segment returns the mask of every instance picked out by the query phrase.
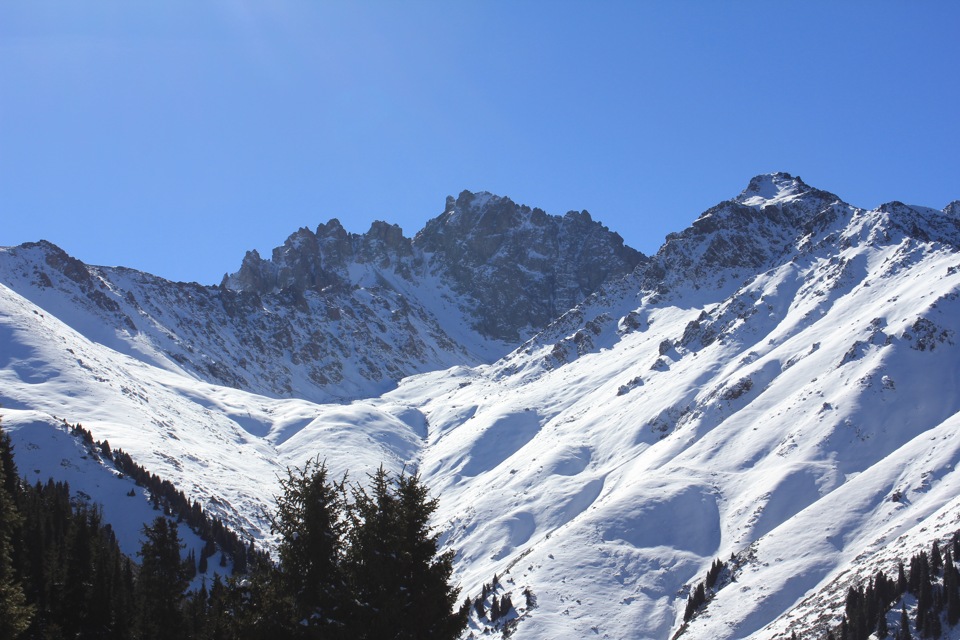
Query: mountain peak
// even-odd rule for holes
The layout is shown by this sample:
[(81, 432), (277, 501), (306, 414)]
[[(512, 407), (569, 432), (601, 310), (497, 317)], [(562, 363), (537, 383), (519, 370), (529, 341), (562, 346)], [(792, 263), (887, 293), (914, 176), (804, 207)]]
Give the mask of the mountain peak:
[(776, 172), (768, 174), (761, 174), (751, 179), (746, 189), (735, 198), (736, 202), (750, 206), (762, 206), (773, 203), (780, 202), (800, 196), (813, 190), (810, 186), (803, 182), (799, 176), (795, 177), (786, 172)]

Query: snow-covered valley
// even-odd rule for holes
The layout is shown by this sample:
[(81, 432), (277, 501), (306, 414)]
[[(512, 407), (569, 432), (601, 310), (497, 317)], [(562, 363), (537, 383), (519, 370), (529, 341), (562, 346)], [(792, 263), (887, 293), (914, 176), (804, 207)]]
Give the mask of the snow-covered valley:
[[(133, 553), (149, 503), (113, 489), (114, 475), (65, 439), (62, 422), (78, 423), (125, 452), (263, 546), (272, 544), (264, 511), (271, 509), (279, 473), (320, 455), (334, 473), (362, 477), (382, 464), (392, 471), (415, 469), (441, 502), (435, 523), (456, 555), (455, 573), (465, 595), (476, 596), (495, 573), (518, 605), (515, 638), (673, 638), (741, 638), (814, 637), (839, 620), (847, 587), (952, 533), (960, 527), (960, 202), (939, 211), (893, 203), (866, 212), (784, 173), (756, 177), (742, 194), (705, 212), (689, 229), (670, 235), (657, 255), (601, 269), (606, 278), (581, 303), (544, 326), (533, 326), (538, 310), (488, 332), (492, 319), (475, 311), (488, 290), (466, 291), (455, 270), (429, 262), (443, 244), (435, 240), (420, 267), (401, 250), (397, 259), (344, 262), (343, 273), (377, 263), (347, 286), (300, 291), (288, 306), (269, 293), (175, 284), (129, 270), (88, 267), (44, 244), (0, 250), (0, 402), (4, 429), (12, 435), (20, 471), (31, 480), (54, 476), (103, 504), (126, 552)], [(715, 560), (735, 558), (736, 580), (719, 589), (704, 611), (683, 626), (687, 596)], [(521, 209), (520, 230), (544, 224), (535, 211)], [(580, 263), (569, 261), (549, 278), (576, 278)], [(526, 340), (511, 351), (504, 339), (513, 330)], [(466, 634), (482, 634), (486, 625), (474, 616)], [(525, 589), (536, 595), (536, 607), (522, 605)], [(530, 297), (528, 309), (544, 309), (543, 298)], [(286, 326), (285, 336), (256, 332)]]

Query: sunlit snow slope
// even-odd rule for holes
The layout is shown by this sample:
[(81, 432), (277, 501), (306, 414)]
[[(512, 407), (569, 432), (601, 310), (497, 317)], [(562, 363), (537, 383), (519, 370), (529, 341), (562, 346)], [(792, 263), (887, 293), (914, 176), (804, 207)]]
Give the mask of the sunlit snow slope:
[[(30, 300), (0, 285), (0, 402), (17, 450), (42, 451), (60, 419), (83, 423), (98, 438), (107, 439), (258, 540), (270, 542), (262, 509), (269, 508), (278, 472), (318, 455), (356, 479), (377, 467), (418, 469), (441, 503), (436, 523), (456, 553), (456, 573), (466, 595), (476, 596), (496, 572), (517, 608), (514, 638), (669, 638), (680, 631), (687, 595), (716, 558), (735, 560), (736, 576), (682, 631), (681, 638), (772, 638), (819, 630), (839, 618), (846, 586), (960, 528), (960, 396), (957, 391), (960, 374), (960, 203), (939, 211), (893, 203), (865, 212), (784, 173), (755, 177), (742, 194), (709, 210), (624, 279), (605, 286), (512, 353), (491, 365), (439, 370), (405, 378), (384, 395), (347, 404), (319, 404), (296, 398), (273, 398), (201, 382), (178, 368), (88, 337), (69, 299)], [(20, 466), (29, 477), (61, 474), (75, 462), (60, 448)], [(483, 634), (485, 623), (474, 616), (468, 633)], [(527, 608), (522, 592), (532, 591), (537, 606)]]

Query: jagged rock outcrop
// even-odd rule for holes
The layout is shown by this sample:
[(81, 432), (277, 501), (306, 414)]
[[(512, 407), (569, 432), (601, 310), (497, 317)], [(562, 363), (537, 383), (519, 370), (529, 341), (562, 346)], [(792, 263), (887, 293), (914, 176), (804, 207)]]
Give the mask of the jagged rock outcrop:
[[(376, 221), (365, 235), (347, 233), (336, 219), (319, 226), (315, 233), (303, 227), (273, 252), (271, 260), (264, 260), (255, 252), (248, 253), (237, 273), (223, 277), (223, 288), (262, 294), (288, 289), (300, 292), (381, 284), (395, 276), (417, 285), (416, 274), (438, 276), (461, 298), (460, 305), (474, 329), (483, 336), (512, 343), (529, 336), (597, 289), (602, 283), (630, 272), (646, 258), (639, 252), (625, 245), (621, 237), (596, 221), (586, 211), (557, 216), (490, 194), (464, 191), (456, 199), (448, 197), (443, 214), (431, 220), (413, 239), (406, 238), (398, 226)], [(348, 265), (363, 265), (361, 278), (350, 275)]]
[(571, 211), (560, 217), (485, 193), (474, 194), (464, 190), (457, 199), (448, 198), (444, 213), (429, 222), (415, 238), (415, 247), (429, 256), (431, 267), (452, 282), (452, 288), (470, 298), (470, 312), (476, 319), (476, 328), (485, 335), (511, 341), (527, 336), (532, 328), (541, 327), (582, 300), (605, 282), (628, 273), (646, 259), (641, 253), (625, 245), (621, 237), (593, 219), (588, 212)]
[(283, 245), (274, 249), (270, 260), (264, 260), (256, 250), (247, 253), (238, 272), (224, 276), (221, 286), (227, 289), (265, 294), (285, 290), (291, 290), (302, 293), (307, 290), (322, 291), (331, 287), (345, 289), (362, 282), (351, 282), (347, 267), (351, 264), (361, 264), (377, 270), (392, 271), (407, 278), (411, 276), (413, 252), (411, 240), (403, 236), (401, 227), (376, 220), (368, 232), (362, 235), (348, 233), (337, 219), (331, 219), (328, 223), (319, 225), (315, 233), (304, 227), (290, 236)]

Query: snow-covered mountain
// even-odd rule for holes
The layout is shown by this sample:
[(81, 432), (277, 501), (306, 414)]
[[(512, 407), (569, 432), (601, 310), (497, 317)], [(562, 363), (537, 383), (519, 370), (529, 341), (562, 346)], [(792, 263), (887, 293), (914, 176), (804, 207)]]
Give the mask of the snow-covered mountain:
[(347, 233), (337, 220), (295, 233), (265, 261), (255, 251), (247, 253), (238, 272), (225, 276), (220, 287), (172, 282), (130, 269), (87, 266), (48, 242), (32, 243), (0, 251), (0, 282), (58, 317), (91, 340), (152, 365), (210, 382), (274, 397), (298, 397), (326, 403), (379, 395), (407, 375), (459, 365), (477, 365), (500, 357), (608, 280), (627, 274), (645, 258), (585, 212), (555, 216), (485, 193), (464, 192), (412, 239), (405, 238), (398, 226), (376, 221), (365, 235)]
[[(740, 195), (709, 210), (645, 259), (584, 213), (556, 218), (488, 194), (462, 194), (412, 239), (381, 223), (360, 237), (334, 223), (296, 233), (266, 261), (251, 252), (220, 287), (174, 284), (130, 270), (88, 267), (46, 243), (2, 250), (0, 267), (0, 401), (24, 474), (58, 475), (81, 464), (62, 446), (46, 451), (60, 420), (78, 421), (260, 541), (270, 540), (261, 509), (269, 508), (279, 470), (320, 454), (334, 471), (360, 477), (383, 462), (390, 469), (415, 467), (440, 501), (437, 523), (457, 553), (456, 572), (466, 594), (476, 596), (495, 572), (517, 606), (515, 638), (747, 638), (804, 637), (839, 619), (847, 586), (960, 529), (960, 351), (960, 201), (940, 211), (893, 202), (867, 212), (783, 173), (755, 177)], [(705, 609), (684, 626), (686, 597), (716, 559), (730, 560), (722, 585)], [(484, 622), (473, 617), (469, 633), (482, 634)], [(534, 593), (536, 605), (527, 608), (522, 591)]]

